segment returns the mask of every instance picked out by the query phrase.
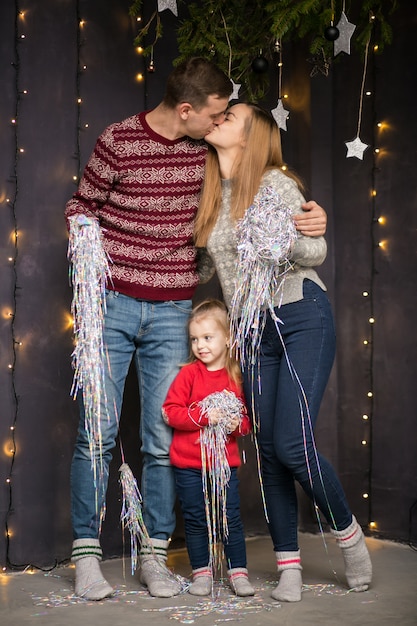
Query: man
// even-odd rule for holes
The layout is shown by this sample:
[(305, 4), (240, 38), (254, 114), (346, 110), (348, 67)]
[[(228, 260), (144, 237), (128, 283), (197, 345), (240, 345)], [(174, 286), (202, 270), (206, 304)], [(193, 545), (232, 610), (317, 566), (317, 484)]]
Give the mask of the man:
[[(140, 433), (143, 464), (141, 491), (144, 505), (144, 520), (151, 542), (140, 547), (140, 579), (154, 597), (170, 597), (180, 592), (180, 586), (173, 577), (168, 576), (165, 565), (169, 540), (175, 527), (175, 491), (173, 474), (169, 461), (171, 430), (162, 420), (161, 407), (179, 364), (188, 358), (187, 322), (192, 303), (191, 299), (198, 282), (195, 250), (192, 242), (193, 224), (204, 174), (207, 146), (201, 140), (217, 125), (222, 123), (232, 89), (231, 81), (212, 63), (202, 58), (193, 58), (176, 67), (168, 78), (165, 97), (154, 110), (140, 113), (108, 127), (98, 139), (77, 191), (66, 207), (66, 220), (81, 214), (99, 222), (103, 237), (103, 245), (111, 260), (112, 282), (108, 284), (103, 338), (106, 352), (105, 393), (101, 415), (111, 415), (101, 423), (103, 471), (97, 486), (94, 480), (83, 408), (71, 469), (72, 521), (74, 538), (72, 556), (76, 566), (75, 593), (86, 598), (99, 600), (114, 592), (101, 573), (100, 520), (104, 507), (111, 454), (117, 434), (125, 381), (133, 356), (138, 377), (141, 408)], [(303, 207), (309, 211), (300, 215), (298, 227), (306, 235), (322, 235), (325, 229), (326, 214), (312, 201)]]

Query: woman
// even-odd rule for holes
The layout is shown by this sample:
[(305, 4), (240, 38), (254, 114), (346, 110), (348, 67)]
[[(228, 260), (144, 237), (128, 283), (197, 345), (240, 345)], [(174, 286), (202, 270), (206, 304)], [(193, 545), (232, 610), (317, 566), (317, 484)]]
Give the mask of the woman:
[[(300, 601), (302, 588), (301, 564), (297, 532), (297, 501), (295, 484), (296, 480), (326, 519), (343, 552), (347, 582), (350, 588), (360, 592), (368, 589), (372, 575), (372, 566), (362, 530), (351, 512), (338, 477), (329, 462), (319, 454), (315, 446), (313, 432), (322, 398), (332, 367), (335, 351), (335, 337), (332, 313), (324, 286), (313, 268), (322, 263), (326, 255), (326, 244), (323, 237), (306, 237), (299, 234), (290, 241), (286, 259), (277, 260), (269, 285), (258, 293), (260, 276), (266, 277), (261, 261), (248, 263), (243, 251), (247, 249), (251, 234), (240, 227), (250, 210), (270, 208), (271, 197), (276, 199), (276, 221), (281, 221), (290, 233), (291, 214), (296, 214), (304, 201), (297, 178), (283, 170), (279, 130), (273, 118), (257, 105), (243, 103), (230, 107), (224, 122), (204, 138), (215, 150), (210, 150), (204, 186), (195, 228), (196, 246), (206, 247), (213, 260), (235, 327), (241, 332), (236, 341), (246, 338), (246, 345), (237, 346), (243, 349), (245, 393), (257, 425), (263, 481), (269, 528), (275, 551), (280, 579), (271, 596), (278, 601)], [(242, 332), (241, 322), (247, 315), (248, 302), (255, 318), (247, 320)], [(265, 222), (263, 238), (267, 242), (272, 223)], [(254, 307), (249, 300), (259, 299)]]

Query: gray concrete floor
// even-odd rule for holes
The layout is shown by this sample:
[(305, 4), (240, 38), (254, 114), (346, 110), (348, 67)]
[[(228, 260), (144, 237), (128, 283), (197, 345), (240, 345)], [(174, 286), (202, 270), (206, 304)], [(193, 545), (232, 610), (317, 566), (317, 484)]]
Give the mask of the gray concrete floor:
[[(222, 626), (226, 623), (238, 623), (242, 626), (264, 626), (275, 624), (286, 626), (325, 625), (380, 625), (417, 626), (417, 552), (408, 546), (372, 538), (366, 539), (373, 563), (374, 577), (372, 588), (364, 593), (348, 592), (345, 586), (342, 555), (330, 536), (300, 534), (300, 544), (302, 557), (304, 586), (301, 603), (277, 603), (269, 596), (276, 583), (274, 557), (269, 536), (247, 539), (248, 563), (250, 578), (256, 589), (254, 598), (235, 598), (221, 580), (215, 584), (215, 597), (201, 599), (185, 593), (174, 598), (162, 599), (151, 598), (135, 577), (130, 574), (130, 558), (105, 561), (102, 565), (104, 574), (116, 590), (115, 596), (100, 602), (90, 602), (73, 597), (74, 570), (71, 566), (58, 568), (47, 574), (41, 572), (0, 575), (0, 626), (44, 625), (115, 626), (168, 626), (174, 623), (201, 626)], [(188, 576), (191, 570), (185, 550), (170, 551), (168, 564), (177, 574)]]

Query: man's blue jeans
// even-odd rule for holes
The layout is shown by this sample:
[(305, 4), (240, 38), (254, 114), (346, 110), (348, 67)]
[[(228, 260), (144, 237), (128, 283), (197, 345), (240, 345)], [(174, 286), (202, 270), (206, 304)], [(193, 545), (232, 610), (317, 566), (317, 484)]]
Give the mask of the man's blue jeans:
[[(254, 400), (253, 412), (259, 425), (258, 439), (260, 448), (263, 483), (269, 521), (269, 527), (275, 551), (298, 551), (297, 525), (298, 515), (295, 479), (317, 505), (333, 529), (342, 530), (348, 527), (353, 519), (341, 484), (332, 466), (316, 449), (312, 434), (317, 418), (322, 398), (332, 367), (335, 351), (335, 333), (331, 308), (326, 294), (317, 284), (309, 280), (304, 280), (302, 300), (275, 309), (275, 313), (283, 323), (278, 325), (283, 341), (279, 337), (275, 323), (269, 313), (261, 344), (260, 367), (260, 388), (249, 368), (244, 373), (244, 384), (247, 401)], [(294, 371), (290, 371), (283, 347), (283, 342)]]
[[(177, 492), (183, 514), (187, 549), (192, 569), (197, 569), (209, 565), (210, 558), (209, 551), (209, 538), (206, 517), (206, 505), (203, 492), (202, 471), (195, 469), (174, 468)], [(223, 542), (228, 568), (246, 567), (246, 550), (244, 533), (240, 513), (239, 482), (236, 468), (231, 468), (231, 475), (227, 492), (226, 509), (228, 528), (228, 538)], [(222, 529), (218, 529), (219, 533), (219, 540), (224, 539)]]
[(188, 336), (187, 323), (192, 304), (190, 300), (174, 302), (151, 302), (138, 300), (113, 291), (108, 291), (106, 300), (107, 308), (105, 317), (104, 340), (107, 356), (105, 382), (109, 420), (107, 420), (105, 406), (101, 410), (102, 451), (103, 467), (96, 489), (91, 466), (90, 453), (84, 422), (84, 412), (81, 405), (79, 430), (71, 467), (72, 521), (74, 538), (98, 538), (100, 528), (100, 512), (106, 496), (109, 466), (118, 430), (125, 381), (133, 356), (138, 378), (140, 400), (140, 433), (143, 464), (141, 488), (144, 520), (150, 537), (165, 540), (169, 539), (175, 527), (175, 488), (173, 471), (169, 459), (169, 449), (173, 432), (163, 421), (161, 408), (170, 384), (178, 372), (179, 365), (188, 359)]

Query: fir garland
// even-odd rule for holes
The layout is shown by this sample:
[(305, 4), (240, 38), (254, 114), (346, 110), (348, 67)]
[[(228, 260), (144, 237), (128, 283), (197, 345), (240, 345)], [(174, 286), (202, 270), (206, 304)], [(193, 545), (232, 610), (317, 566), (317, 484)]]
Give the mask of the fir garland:
[[(392, 30), (386, 18), (398, 8), (398, 0), (371, 0), (346, 2), (342, 0), (212, 0), (197, 2), (178, 1), (179, 15), (177, 33), (179, 55), (174, 61), (174, 65), (191, 56), (203, 56), (216, 62), (234, 82), (242, 85), (240, 94), (249, 99), (258, 100), (264, 96), (268, 88), (268, 74), (257, 73), (252, 70), (253, 59), (260, 55), (270, 62), (274, 62), (277, 48), (287, 41), (305, 40), (312, 55), (322, 54), (326, 57), (332, 58), (333, 43), (327, 40), (324, 35), (325, 30), (332, 22), (336, 22), (344, 9), (356, 26), (352, 44), (363, 54), (373, 28), (373, 40), (380, 53), (392, 39)], [(144, 56), (149, 56), (156, 43), (164, 35), (155, 0), (156, 9), (148, 21), (138, 33), (133, 44), (144, 47)], [(135, 17), (141, 14), (143, 0), (135, 0), (130, 8), (130, 14)]]

